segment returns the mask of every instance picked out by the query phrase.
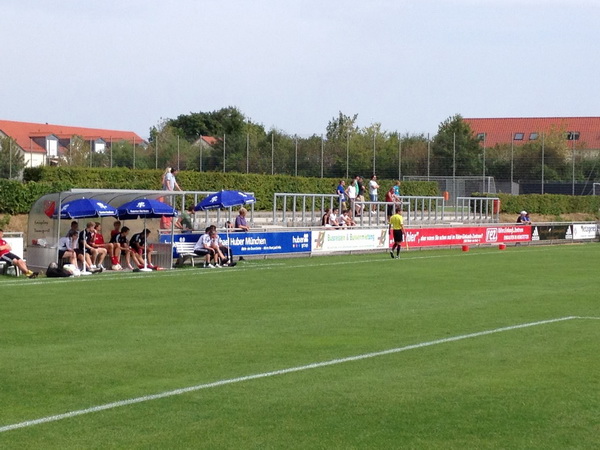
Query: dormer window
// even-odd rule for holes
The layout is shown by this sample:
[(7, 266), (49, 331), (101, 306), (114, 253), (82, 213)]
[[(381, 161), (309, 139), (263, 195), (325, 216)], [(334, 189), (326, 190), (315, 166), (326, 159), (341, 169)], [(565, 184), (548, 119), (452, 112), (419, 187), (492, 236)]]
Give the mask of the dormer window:
[(106, 149), (106, 142), (102, 139), (99, 139), (95, 140), (93, 144), (94, 144), (93, 151), (96, 153), (104, 153)]
[(58, 139), (55, 135), (51, 135), (46, 137), (46, 151), (47, 157), (51, 158), (55, 158), (58, 157)]

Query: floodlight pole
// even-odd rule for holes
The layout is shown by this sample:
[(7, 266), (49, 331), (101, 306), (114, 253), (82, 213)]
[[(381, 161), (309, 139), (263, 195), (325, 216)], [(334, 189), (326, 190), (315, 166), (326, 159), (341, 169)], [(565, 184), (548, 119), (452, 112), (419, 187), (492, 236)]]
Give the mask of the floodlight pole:
[(541, 178), (541, 194), (544, 194), (544, 178), (545, 172), (544, 174), (545, 168), (545, 135), (546, 134), (542, 133), (542, 146), (541, 153), (542, 157)]
[(483, 193), (487, 192), (486, 191), (485, 184), (486, 179), (485, 178), (486, 158), (486, 135), (484, 132), (483, 139), (483, 161), (482, 184)]
[(572, 196), (576, 195), (575, 194), (575, 161), (574, 140), (574, 133), (570, 136), (572, 145), (571, 144), (572, 150)]

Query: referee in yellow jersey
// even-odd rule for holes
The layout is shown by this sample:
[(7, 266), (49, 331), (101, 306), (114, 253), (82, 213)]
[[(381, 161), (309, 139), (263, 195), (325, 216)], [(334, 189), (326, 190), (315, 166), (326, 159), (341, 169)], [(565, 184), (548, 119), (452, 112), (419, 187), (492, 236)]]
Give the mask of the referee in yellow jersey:
[[(401, 248), (401, 244), (403, 241), (403, 218), (401, 214), (401, 208), (397, 207), (395, 210), (395, 214), (391, 216), (389, 224), (389, 228), (392, 230), (394, 243), (390, 253), (391, 258), (398, 260)], [(396, 256), (394, 256), (394, 250), (396, 250)]]

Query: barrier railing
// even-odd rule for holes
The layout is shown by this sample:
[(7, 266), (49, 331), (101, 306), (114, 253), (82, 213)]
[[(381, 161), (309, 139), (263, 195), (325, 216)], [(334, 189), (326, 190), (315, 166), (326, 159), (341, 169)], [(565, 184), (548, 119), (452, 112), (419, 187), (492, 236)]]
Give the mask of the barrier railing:
[[(433, 223), (466, 222), (470, 223), (483, 222), (499, 222), (499, 199), (488, 197), (457, 197), (455, 206), (449, 206), (443, 196), (401, 196), (401, 203), (354, 201), (354, 218), (358, 226), (379, 226), (388, 224), (390, 206), (392, 215), (396, 205), (401, 204), (406, 224), (419, 223)], [(333, 194), (275, 193), (273, 201), (273, 225), (288, 226), (320, 226), (323, 213), (325, 209), (340, 208), (338, 196)], [(351, 203), (346, 202), (347, 208), (352, 208)]]
[[(398, 203), (362, 201), (357, 201), (353, 203), (355, 213), (353, 215), (358, 226), (374, 226), (387, 225), (389, 217), (397, 205), (401, 205), (406, 223), (416, 222), (441, 223), (447, 220), (446, 205), (444, 197), (414, 196), (402, 196), (402, 201)], [(340, 208), (339, 200), (337, 194), (275, 193), (273, 203), (273, 225), (292, 226), (320, 226), (323, 213), (326, 208)], [(346, 202), (347, 208), (353, 208), (350, 203)]]
[(494, 222), (499, 222), (500, 203), (500, 199), (496, 197), (458, 197), (456, 200), (457, 209), (456, 214), (456, 219), (462, 222), (483, 222), (487, 223)]

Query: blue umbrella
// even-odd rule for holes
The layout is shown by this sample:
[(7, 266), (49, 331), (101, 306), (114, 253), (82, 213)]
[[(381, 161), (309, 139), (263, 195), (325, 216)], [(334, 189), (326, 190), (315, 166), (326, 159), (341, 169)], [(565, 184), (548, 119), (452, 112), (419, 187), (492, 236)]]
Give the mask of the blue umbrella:
[[(176, 210), (167, 204), (153, 199), (139, 199), (125, 203), (118, 208), (117, 213), (119, 219), (126, 220), (144, 219), (144, 231), (146, 228), (146, 218), (158, 218), (164, 216), (174, 217), (177, 213)], [(146, 235), (144, 241), (144, 267), (142, 271), (152, 270), (147, 268), (147, 252)]]
[(219, 209), (248, 204), (256, 202), (255, 197), (251, 194), (235, 190), (223, 190), (209, 195), (196, 205), (194, 209), (196, 211), (211, 209)]
[[(113, 216), (117, 216), (117, 210), (114, 208), (98, 200), (91, 198), (83, 198), (81, 199), (77, 199), (63, 204), (60, 210), (60, 219), (76, 219), (98, 217)], [(58, 211), (55, 211), (53, 217), (56, 218), (59, 216)]]
[(176, 215), (176, 210), (167, 204), (153, 199), (138, 199), (126, 203), (120, 206), (117, 210), (118, 218), (124, 220), (129, 220), (141, 218), (158, 218), (162, 216), (169, 216), (171, 217)]

